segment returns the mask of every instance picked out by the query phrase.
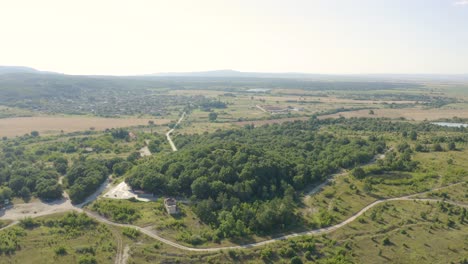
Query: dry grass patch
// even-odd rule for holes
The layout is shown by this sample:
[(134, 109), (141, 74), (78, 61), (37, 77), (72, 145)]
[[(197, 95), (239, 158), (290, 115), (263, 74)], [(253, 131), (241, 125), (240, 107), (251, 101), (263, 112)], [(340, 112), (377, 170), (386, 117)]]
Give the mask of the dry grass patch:
[(134, 126), (143, 125), (147, 125), (148, 121), (152, 120), (159, 125), (168, 123), (170, 120), (162, 119), (156, 119), (122, 118), (109, 118), (87, 117), (66, 117), (44, 116), (42, 117), (24, 117), (0, 119), (0, 136), (6, 136), (10, 137), (17, 136), (21, 136), (32, 131), (37, 131), (41, 134), (45, 134), (49, 135), (61, 133), (62, 129), (64, 133), (88, 130), (93, 127), (96, 130), (103, 130), (113, 128)]

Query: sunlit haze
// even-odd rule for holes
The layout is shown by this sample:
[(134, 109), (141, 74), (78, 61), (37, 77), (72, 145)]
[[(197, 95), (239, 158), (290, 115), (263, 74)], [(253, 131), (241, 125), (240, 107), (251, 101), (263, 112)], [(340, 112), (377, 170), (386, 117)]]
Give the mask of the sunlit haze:
[(468, 73), (468, 2), (453, 0), (295, 0), (282, 1), (262, 0), (227, 0), (169, 1), (165, 0), (101, 1), (82, 0), (78, 1), (50, 0), (36, 1), (14, 0), (1, 0), (0, 5), (0, 65), (19, 65), (72, 74), (105, 74), (120, 75), (228, 69), (261, 72), (291, 72), (352, 74), (363, 73), (440, 73), (447, 74)]

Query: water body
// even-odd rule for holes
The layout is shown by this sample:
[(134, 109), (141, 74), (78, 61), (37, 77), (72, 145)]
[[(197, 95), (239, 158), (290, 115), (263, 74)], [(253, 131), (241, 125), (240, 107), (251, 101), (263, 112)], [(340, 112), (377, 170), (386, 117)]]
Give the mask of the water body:
[(451, 127), (468, 127), (468, 124), (461, 123), (457, 123), (441, 122), (433, 122), (432, 124), (440, 126)]
[(263, 92), (267, 92), (271, 90), (272, 89), (260, 88), (253, 88), (255, 89), (250, 89), (246, 91), (249, 92), (254, 92), (258, 93)]

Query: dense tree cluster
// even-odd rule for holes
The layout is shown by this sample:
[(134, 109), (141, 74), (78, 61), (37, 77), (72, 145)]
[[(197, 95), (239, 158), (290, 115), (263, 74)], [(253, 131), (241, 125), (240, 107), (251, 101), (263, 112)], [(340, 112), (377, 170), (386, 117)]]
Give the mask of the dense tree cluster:
[(201, 100), (203, 101), (199, 102), (199, 106), (202, 110), (206, 111), (210, 111), (212, 108), (219, 109), (227, 108), (227, 104), (224, 102), (218, 100), (218, 101), (206, 99), (207, 100)]
[[(142, 147), (146, 138), (158, 140), (162, 148), (161, 135), (147, 135), (138, 140), (133, 147), (126, 142), (128, 134), (127, 130), (121, 129), (110, 131), (99, 136), (85, 135), (81, 137), (71, 137), (65, 140), (54, 141), (50, 143), (40, 137), (25, 137), (1, 141), (0, 146), (0, 201), (14, 197), (21, 197), (27, 200), (32, 196), (48, 200), (62, 198), (62, 185), (58, 183), (60, 176), (68, 174), (77, 174), (77, 168), (83, 165), (93, 167), (92, 163), (83, 162), (89, 156), (100, 153), (130, 153)], [(102, 172), (111, 173), (118, 177), (124, 174), (135, 164), (131, 163), (141, 157), (136, 151), (136, 157), (130, 162), (123, 158), (118, 157), (107, 160), (99, 161), (106, 169), (88, 169), (97, 173), (80, 171), (79, 176), (74, 175), (68, 183), (69, 188), (76, 184), (73, 177), (82, 178), (72, 191), (74, 197), (80, 200), (79, 196), (89, 194), (88, 192), (82, 192), (81, 188), (95, 188), (97, 179), (98, 183), (102, 182)], [(74, 164), (74, 171), (69, 172), (69, 164)], [(69, 160), (71, 152), (79, 155)]]
[(62, 188), (58, 183), (59, 174), (54, 170), (50, 168), (46, 168), (30, 164), (25, 161), (16, 161), (9, 165), (0, 162), (0, 184), (6, 184), (7, 186), (0, 187), (0, 200), (9, 199), (13, 196), (21, 197), (28, 200), (33, 194), (42, 199), (56, 199), (62, 197)]
[(324, 125), (335, 125), (340, 128), (353, 131), (383, 132), (400, 132), (404, 137), (408, 137), (413, 140), (417, 140), (418, 133), (425, 132), (448, 131), (457, 131), (464, 132), (468, 129), (464, 127), (448, 127), (440, 126), (427, 122), (413, 123), (401, 121), (393, 121), (387, 118), (358, 118), (355, 117), (351, 118), (339, 118), (333, 119), (315, 120), (314, 123)]
[(312, 121), (267, 126), (256, 128), (249, 127), (239, 130), (221, 131), (207, 135), (180, 137), (177, 142), (181, 147), (179, 151), (156, 160), (150, 160), (141, 164), (130, 171), (127, 181), (133, 188), (142, 189), (154, 193), (170, 195), (183, 195), (197, 200), (194, 210), (203, 221), (217, 228), (219, 237), (241, 236), (249, 232), (262, 233), (294, 224), (298, 220), (293, 212), (297, 192), (312, 184), (322, 181), (329, 175), (341, 168), (347, 168), (370, 161), (377, 153), (383, 152), (386, 146), (384, 142), (375, 138), (371, 140), (356, 138), (339, 137), (317, 131), (318, 125)]
[(86, 159), (78, 161), (71, 167), (66, 175), (65, 180), (67, 185), (69, 189), (69, 196), (73, 203), (78, 203), (82, 202), (100, 186), (104, 181), (107, 177), (109, 173), (109, 169), (106, 165), (106, 162), (102, 160), (90, 159)]
[(129, 135), (129, 131), (125, 129), (120, 128), (118, 129), (113, 129), (111, 132), (112, 137), (118, 139), (128, 139)]

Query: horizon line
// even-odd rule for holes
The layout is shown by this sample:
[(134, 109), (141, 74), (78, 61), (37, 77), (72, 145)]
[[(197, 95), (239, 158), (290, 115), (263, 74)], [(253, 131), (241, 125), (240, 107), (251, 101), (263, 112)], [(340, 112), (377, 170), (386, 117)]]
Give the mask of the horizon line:
[[(301, 75), (313, 75), (336, 76), (376, 76), (380, 75), (385, 76), (446, 76), (468, 76), (468, 72), (464, 73), (414, 73), (416, 72), (409, 73), (387, 72), (363, 73), (329, 73), (312, 72), (290, 71), (246, 71), (231, 69), (196, 70), (192, 71), (165, 71), (149, 73), (124, 74), (82, 73), (69, 73), (50, 70), (45, 70), (38, 68), (29, 66), (17, 65), (0, 65), (0, 67), (23, 68), (29, 69), (41, 73), (46, 73), (67, 75), (76, 76), (103, 76), (126, 77), (171, 77), (165, 75), (177, 74), (181, 74), (181, 75), (172, 77), (181, 77), (185, 74), (204, 73), (225, 72), (229, 72), (243, 74), (274, 74), (281, 75), (279, 74), (294, 75), (294, 74)], [(227, 76), (231, 78), (236, 76)]]

